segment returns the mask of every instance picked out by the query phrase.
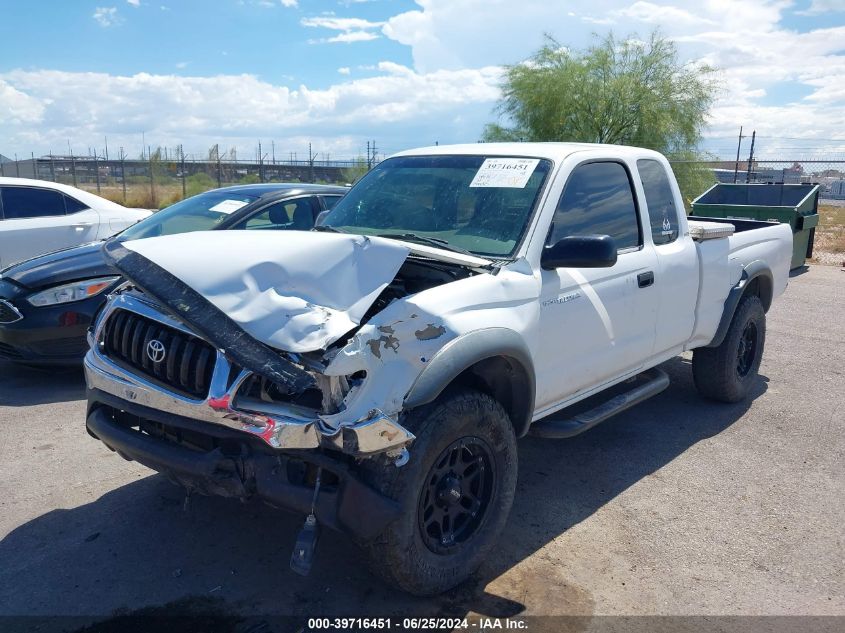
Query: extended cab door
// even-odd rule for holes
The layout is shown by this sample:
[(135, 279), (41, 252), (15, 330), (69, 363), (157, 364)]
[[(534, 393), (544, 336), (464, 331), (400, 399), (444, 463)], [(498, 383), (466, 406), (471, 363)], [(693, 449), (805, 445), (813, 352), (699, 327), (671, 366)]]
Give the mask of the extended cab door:
[(536, 357), (537, 387), (536, 409), (538, 413), (582, 392), (637, 370), (651, 354), (655, 338), (655, 319), (657, 307), (655, 281), (656, 254), (650, 244), (646, 244), (630, 168), (623, 162), (602, 160), (580, 163), (570, 174), (557, 205), (546, 243), (551, 244), (566, 236), (598, 234), (609, 235), (616, 241), (619, 261), (611, 268), (563, 268), (541, 271), (540, 336)]
[(0, 190), (2, 201), (3, 218), (0, 222), (0, 266), (4, 266), (41, 254), (95, 240), (99, 222), (99, 214), (59, 191), (46, 188), (25, 186), (2, 186)]
[(695, 243), (688, 234), (682, 234), (680, 219), (685, 212), (680, 192), (668, 165), (655, 159), (639, 159), (636, 163), (649, 220), (646, 226), (646, 238), (650, 234), (657, 258), (656, 284), (659, 297), (654, 354), (658, 355), (672, 350), (679, 351), (691, 337), (695, 324), (695, 315), (699, 286), (699, 258)]

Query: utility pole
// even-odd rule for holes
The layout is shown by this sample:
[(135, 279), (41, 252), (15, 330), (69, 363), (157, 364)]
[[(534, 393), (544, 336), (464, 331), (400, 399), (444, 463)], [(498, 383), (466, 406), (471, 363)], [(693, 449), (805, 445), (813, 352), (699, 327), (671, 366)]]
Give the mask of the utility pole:
[(272, 161), (272, 163), (275, 167), (275, 153), (274, 140), (271, 140)]
[(94, 154), (94, 165), (96, 181), (96, 185), (98, 194), (99, 194), (101, 190), (100, 185), (100, 174), (99, 172), (98, 157), (95, 149)]
[(219, 189), (222, 186), (221, 181), (222, 174), (221, 173), (221, 159), (219, 149), (219, 143), (215, 145), (215, 153), (217, 165), (217, 184)]
[(312, 153), (312, 144), (309, 142), (308, 150), (309, 154), (309, 182), (314, 183), (314, 156)]
[(741, 125), (739, 133), (737, 150), (733, 183), (737, 183), (740, 153), (742, 140), (745, 138), (742, 133), (743, 129)]
[(179, 144), (178, 148), (179, 156), (177, 157), (181, 159), (182, 190), (183, 200), (186, 196), (186, 178), (185, 157), (183, 145)]
[(105, 152), (105, 160), (107, 161), (109, 160), (108, 149), (108, 145), (107, 136), (104, 136)]
[(127, 187), (125, 165), (125, 155), (123, 147), (121, 145), (119, 157), (120, 155), (121, 172), (123, 192), (123, 197), (124, 203), (126, 202), (127, 192)]
[(151, 148), (149, 145), (147, 148), (149, 172), (151, 199), (153, 205), (156, 205), (155, 186), (153, 164), (153, 158), (151, 152)]
[(750, 183), (751, 176), (754, 151), (755, 140), (756, 134), (756, 129), (752, 133), (750, 151), (748, 162), (747, 172), (746, 179), (746, 183)]
[(263, 172), (262, 147), (260, 139), (258, 142), (258, 163), (259, 181), (264, 183)]

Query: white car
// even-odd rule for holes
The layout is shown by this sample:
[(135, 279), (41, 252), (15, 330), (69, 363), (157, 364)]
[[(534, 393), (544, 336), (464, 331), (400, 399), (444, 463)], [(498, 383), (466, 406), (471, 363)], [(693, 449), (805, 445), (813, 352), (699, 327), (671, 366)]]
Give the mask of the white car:
[(149, 210), (127, 208), (98, 196), (70, 186), (39, 180), (5, 177), (0, 177), (0, 270), (17, 262), (52, 251), (104, 239), (151, 215)]

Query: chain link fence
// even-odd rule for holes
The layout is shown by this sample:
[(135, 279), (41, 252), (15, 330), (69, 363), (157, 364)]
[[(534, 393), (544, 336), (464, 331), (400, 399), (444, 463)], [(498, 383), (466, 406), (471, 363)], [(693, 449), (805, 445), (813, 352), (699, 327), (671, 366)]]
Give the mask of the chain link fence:
[[(160, 207), (187, 196), (212, 188), (235, 184), (267, 182), (304, 182), (341, 184), (353, 182), (376, 162), (375, 157), (341, 160), (304, 160), (264, 161), (227, 159), (222, 156), (201, 160), (193, 158), (163, 156), (159, 149), (143, 159), (106, 159), (94, 156), (64, 156), (52, 155), (14, 161), (0, 157), (0, 175), (54, 181), (82, 188), (129, 206)], [(816, 183), (820, 185), (820, 200), (835, 205), (845, 204), (845, 160), (783, 158), (736, 162), (719, 160), (693, 161), (670, 161), (688, 203), (716, 182), (763, 183)]]
[(219, 158), (204, 160), (188, 159), (181, 156), (175, 160), (163, 158), (159, 152), (153, 152), (148, 159), (107, 159), (91, 156), (45, 156), (16, 161), (0, 159), (0, 176), (46, 180), (70, 185), (90, 191), (117, 202), (131, 207), (160, 208), (186, 197), (210, 189), (227, 185), (269, 182), (290, 182), (342, 184), (354, 181), (374, 163), (376, 159), (326, 160), (248, 161)]
[[(820, 204), (845, 205), (845, 160), (808, 159), (786, 159), (775, 159), (755, 160), (750, 164), (746, 161), (670, 161), (677, 175), (686, 196), (694, 198), (714, 183), (773, 183), (818, 184)], [(693, 186), (684, 187), (685, 181), (691, 181), (698, 184), (698, 190)]]
[[(353, 183), (377, 162), (368, 150), (368, 158), (345, 160), (298, 160), (292, 155), (288, 161), (238, 160), (213, 155), (204, 160), (184, 158), (179, 152), (150, 151), (144, 159), (107, 159), (94, 156), (46, 156), (14, 161), (0, 155), (0, 175), (54, 181), (85, 189), (130, 207), (161, 208), (187, 197), (213, 188), (227, 185), (268, 182)], [(752, 161), (714, 160), (670, 161), (687, 205), (715, 183), (814, 183), (820, 186), (819, 203), (821, 218), (816, 240), (817, 260), (837, 264), (845, 259), (845, 160), (817, 158), (808, 159), (769, 158)]]

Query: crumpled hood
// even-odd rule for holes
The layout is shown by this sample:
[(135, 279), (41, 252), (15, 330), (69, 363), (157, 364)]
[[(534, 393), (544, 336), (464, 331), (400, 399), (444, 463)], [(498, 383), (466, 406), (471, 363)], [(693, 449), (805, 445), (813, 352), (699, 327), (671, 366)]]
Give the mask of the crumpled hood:
[(123, 246), (161, 267), (201, 295), (257, 340), (275, 348), (293, 352), (313, 351), (324, 348), (358, 325), (366, 312), (381, 292), (392, 280), (410, 251), (408, 247), (389, 239), (323, 232), (279, 231), (213, 231), (157, 237), (124, 242)]

